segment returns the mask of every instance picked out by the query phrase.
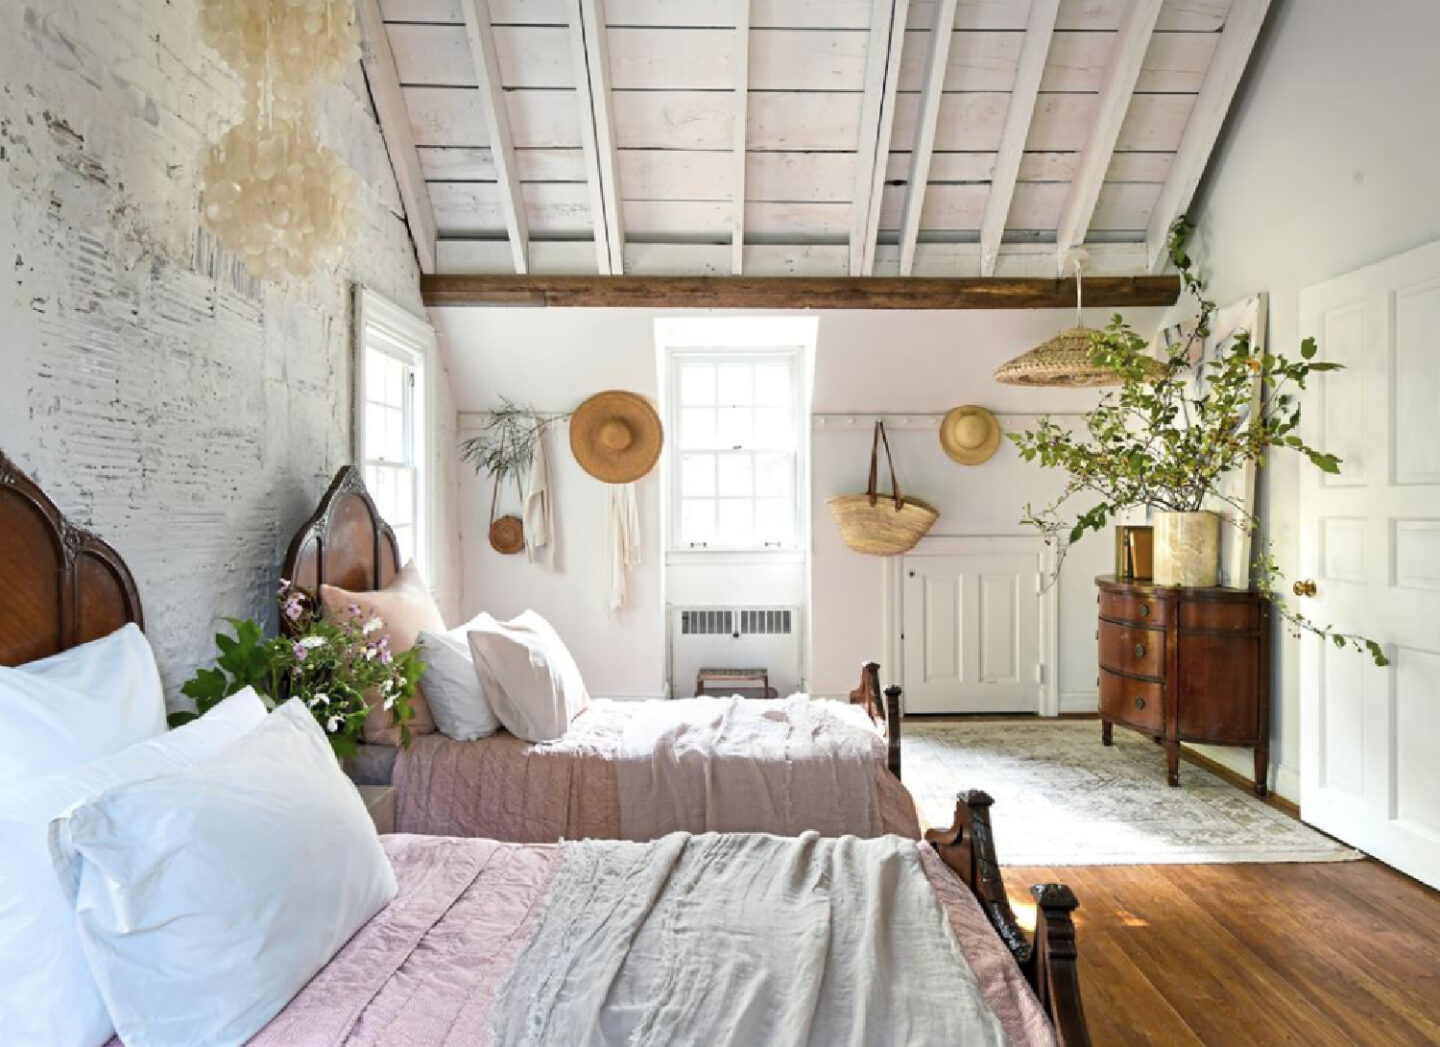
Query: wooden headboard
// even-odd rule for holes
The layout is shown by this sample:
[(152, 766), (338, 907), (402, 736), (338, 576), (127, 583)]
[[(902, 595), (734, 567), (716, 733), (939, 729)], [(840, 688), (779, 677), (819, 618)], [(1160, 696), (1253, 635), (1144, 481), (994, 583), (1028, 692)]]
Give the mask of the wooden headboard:
[(337, 473), (314, 513), (302, 526), (291, 541), (280, 575), (312, 595), (318, 593), (320, 584), (330, 584), (354, 591), (369, 591), (383, 588), (400, 569), (398, 543), (391, 527), (383, 520), (369, 495), (359, 472), (350, 466), (343, 466)]
[(105, 635), (130, 622), (143, 625), (141, 604), (134, 580), (122, 559), (109, 545), (66, 520), (48, 496), (4, 454), (0, 452), (0, 664), (14, 666), (62, 651)]

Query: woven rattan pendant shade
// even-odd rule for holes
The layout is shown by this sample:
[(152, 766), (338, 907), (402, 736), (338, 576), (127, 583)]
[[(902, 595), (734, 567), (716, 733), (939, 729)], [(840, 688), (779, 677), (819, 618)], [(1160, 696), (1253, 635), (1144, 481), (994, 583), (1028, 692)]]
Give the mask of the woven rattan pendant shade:
[(1093, 364), (1090, 359), (1090, 341), (1093, 329), (1082, 327), (1072, 327), (1061, 332), (1032, 349), (1002, 365), (994, 374), (995, 381), (1006, 384), (1034, 386), (1089, 387), (1120, 385), (1121, 377), (1112, 370)]

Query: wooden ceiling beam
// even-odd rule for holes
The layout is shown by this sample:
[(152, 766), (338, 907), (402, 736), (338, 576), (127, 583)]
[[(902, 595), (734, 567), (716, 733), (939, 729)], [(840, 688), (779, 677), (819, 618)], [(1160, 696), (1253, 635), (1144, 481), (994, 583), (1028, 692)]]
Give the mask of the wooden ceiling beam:
[(610, 107), (608, 52), (605, 35), (606, 25), (602, 0), (569, 0), (570, 27), (583, 150), (586, 160), (599, 273), (621, 275), (624, 265), (624, 243), (615, 157), (613, 115)]
[(926, 193), (951, 45), (954, 37), (954, 25), (957, 0), (937, 0), (921, 100), (921, 106), (901, 222), (899, 267), (901, 276), (909, 276), (912, 270)]
[(397, 70), (377, 0), (360, 0), (359, 11), (362, 40), (362, 65), (404, 210), (404, 216), (422, 274), (434, 273), (436, 266), (437, 238), (436, 222), (414, 139), (409, 115), (401, 92)]
[[(742, 277), (654, 277), (462, 275), (428, 275), (422, 278), (422, 295), (427, 306), (532, 306), (587, 307), (816, 309), (1062, 309), (1075, 307), (1075, 281), (1048, 278)], [(1094, 277), (1084, 280), (1085, 305), (1115, 308), (1173, 305), (1181, 289), (1177, 275), (1156, 276)]]
[(1233, 0), (1217, 46), (1192, 110), (1168, 176), (1152, 213), (1146, 236), (1151, 272), (1161, 271), (1168, 260), (1167, 246), (1170, 227), (1188, 208), (1217, 141), (1226, 115), (1247, 65), (1270, 5), (1270, 0)]
[(736, 66), (733, 140), (732, 241), (732, 273), (738, 277), (743, 271), (745, 230), (748, 123), (750, 13), (750, 0), (735, 0), (736, 14), (735, 44)]
[(488, 0), (462, 0), (461, 4), (470, 49), (476, 70), (482, 108), (487, 126), (499, 194), (516, 274), (528, 273), (529, 231), (524, 199), (516, 168), (512, 134), (500, 77)]
[(1061, 214), (1057, 231), (1057, 267), (1063, 267), (1070, 250), (1084, 243), (1095, 209), (1153, 32), (1163, 0), (1130, 0), (1115, 37), (1111, 59), (1101, 82), (1095, 120), (1082, 153)]
[(982, 276), (993, 276), (1007, 223), (1010, 209), (1058, 14), (1059, 0), (1032, 0), (1017, 66), (1016, 76), (997, 154), (981, 228), (980, 272)]
[(857, 142), (855, 187), (852, 201), (849, 269), (852, 276), (868, 276), (873, 270), (880, 209), (888, 160), (909, 0), (874, 0), (868, 40), (865, 83), (863, 94), (859, 137)]

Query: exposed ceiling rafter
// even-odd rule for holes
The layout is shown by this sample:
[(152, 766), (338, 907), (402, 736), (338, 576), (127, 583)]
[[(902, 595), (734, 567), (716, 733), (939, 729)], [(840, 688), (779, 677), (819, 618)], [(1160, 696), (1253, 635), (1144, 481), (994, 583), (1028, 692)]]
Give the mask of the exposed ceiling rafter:
[(929, 176), (951, 46), (954, 36), (954, 25), (957, 0), (939, 0), (935, 5), (935, 20), (932, 29), (921, 100), (921, 106), (901, 222), (900, 239), (900, 276), (911, 275)]
[(1111, 58), (1101, 83), (1095, 118), (1061, 213), (1056, 235), (1057, 267), (1063, 267), (1070, 250), (1084, 242), (1127, 113), (1163, 0), (1130, 0), (1115, 38)]
[(461, 0), (467, 35), (476, 70), (481, 103), (487, 127), (499, 194), (516, 273), (528, 273), (529, 232), (524, 199), (516, 168), (512, 134), (500, 77), (488, 0)]
[(732, 273), (737, 276), (743, 273), (744, 260), (746, 193), (749, 72), (750, 0), (734, 0), (736, 11), (735, 45), (736, 67), (734, 119), (734, 156), (733, 193), (731, 222), (732, 244)]
[(599, 272), (619, 275), (624, 269), (624, 240), (615, 157), (614, 128), (609, 87), (609, 61), (605, 33), (606, 24), (602, 0), (569, 0), (569, 21), (575, 69), (576, 92), (579, 105), (582, 145), (586, 161)]
[(437, 240), (436, 223), (413, 135), (410, 115), (405, 104), (387, 32), (376, 0), (360, 0), (359, 10), (362, 39), (362, 64), (405, 214), (406, 223), (422, 274), (434, 273), (436, 266)]
[(869, 35), (859, 137), (857, 145), (855, 187), (852, 205), (850, 241), (850, 273), (855, 276), (868, 275), (873, 269), (880, 208), (888, 159), (909, 0), (875, 0)]

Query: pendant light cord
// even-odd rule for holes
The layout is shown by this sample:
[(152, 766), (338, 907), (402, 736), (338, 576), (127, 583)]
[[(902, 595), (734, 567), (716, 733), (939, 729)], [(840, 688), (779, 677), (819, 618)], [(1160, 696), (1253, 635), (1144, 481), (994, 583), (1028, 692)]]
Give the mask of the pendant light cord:
[(1083, 282), (1082, 278), (1083, 260), (1077, 255), (1075, 258), (1075, 272), (1077, 288), (1077, 308), (1076, 327), (1083, 327), (1082, 311), (1083, 307)]

